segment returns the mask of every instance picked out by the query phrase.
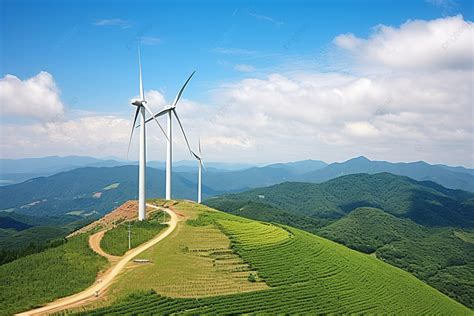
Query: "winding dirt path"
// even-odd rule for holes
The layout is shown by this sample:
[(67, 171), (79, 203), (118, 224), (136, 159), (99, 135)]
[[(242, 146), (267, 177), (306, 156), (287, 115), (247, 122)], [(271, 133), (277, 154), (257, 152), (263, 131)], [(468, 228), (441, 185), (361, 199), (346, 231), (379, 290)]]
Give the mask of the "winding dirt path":
[(89, 240), (89, 244), (94, 246), (93, 250), (102, 255), (104, 254), (107, 258), (112, 257), (113, 260), (119, 260), (115, 263), (97, 279), (93, 285), (83, 291), (70, 296), (58, 299), (42, 307), (18, 314), (16, 315), (42, 315), (79, 306), (85, 303), (88, 303), (96, 299), (96, 293), (101, 293), (109, 287), (114, 279), (123, 269), (128, 262), (138, 255), (162, 240), (172, 233), (176, 227), (178, 222), (178, 217), (174, 212), (169, 209), (156, 206), (151, 204), (147, 204), (148, 207), (159, 209), (167, 212), (171, 218), (169, 222), (167, 222), (168, 228), (154, 238), (135, 248), (130, 250), (121, 257), (111, 256), (105, 253), (100, 247), (100, 240), (104, 233), (103, 231), (101, 236), (100, 232), (91, 236)]
[(103, 230), (90, 236), (89, 241), (89, 245), (93, 251), (106, 258), (110, 261), (108, 262), (114, 263), (119, 260), (120, 260), (121, 257), (108, 254), (101, 248), (100, 243), (104, 235), (107, 230)]

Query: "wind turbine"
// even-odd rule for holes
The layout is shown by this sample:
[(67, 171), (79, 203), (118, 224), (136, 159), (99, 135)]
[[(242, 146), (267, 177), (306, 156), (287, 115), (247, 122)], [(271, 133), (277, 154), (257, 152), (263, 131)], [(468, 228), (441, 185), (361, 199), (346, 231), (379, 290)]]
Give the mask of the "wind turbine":
[(198, 147), (199, 155), (193, 152), (192, 153), (194, 156), (198, 161), (199, 166), (198, 167), (198, 203), (201, 203), (202, 199), (202, 175), (203, 161), (202, 156), (200, 138)]
[(166, 137), (166, 133), (154, 115), (154, 114), (147, 105), (147, 101), (145, 99), (142, 77), (142, 70), (140, 54), (140, 50), (138, 48), (139, 77), (139, 83), (140, 95), (139, 99), (132, 100), (131, 104), (137, 107), (136, 108), (127, 151), (127, 158), (129, 152), (133, 134), (138, 116), (140, 115), (140, 129), (139, 133), (140, 137), (139, 144), (139, 194), (138, 220), (141, 221), (145, 219), (145, 209), (146, 205), (145, 198), (145, 189), (146, 167), (146, 141), (145, 118), (145, 111), (149, 113), (155, 120)]
[(188, 83), (191, 79), (195, 73), (195, 71), (193, 71), (177, 94), (174, 101), (171, 106), (166, 108), (151, 118), (148, 119), (144, 122), (146, 123), (160, 116), (167, 114), (167, 142), (167, 149), (166, 172), (166, 200), (171, 200), (172, 196), (172, 118), (174, 114), (182, 132), (187, 145), (189, 151), (192, 156), (193, 154), (183, 127), (179, 118), (176, 111), (176, 106), (182, 94)]

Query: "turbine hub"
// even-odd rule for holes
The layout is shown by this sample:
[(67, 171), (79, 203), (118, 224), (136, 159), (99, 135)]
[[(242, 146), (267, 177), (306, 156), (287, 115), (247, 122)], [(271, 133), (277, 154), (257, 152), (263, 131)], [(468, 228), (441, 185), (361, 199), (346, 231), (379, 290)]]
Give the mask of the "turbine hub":
[(137, 106), (141, 106), (144, 102), (144, 100), (138, 99), (133, 99), (131, 103), (132, 105)]

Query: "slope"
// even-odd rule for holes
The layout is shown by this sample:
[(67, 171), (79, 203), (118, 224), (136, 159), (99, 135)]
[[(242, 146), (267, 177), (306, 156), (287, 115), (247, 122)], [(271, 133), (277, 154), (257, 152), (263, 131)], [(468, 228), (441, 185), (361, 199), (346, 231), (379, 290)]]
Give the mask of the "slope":
[(358, 207), (366, 206), (380, 208), (389, 213), (399, 217), (409, 218), (418, 223), (425, 226), (449, 226), (470, 227), (474, 226), (474, 194), (464, 191), (447, 189), (432, 182), (419, 182), (409, 178), (386, 173), (372, 175), (366, 174), (357, 174), (340, 177), (321, 184), (303, 183), (285, 183), (269, 187), (256, 189), (241, 193), (224, 195), (218, 198), (205, 201), (212, 206), (220, 198), (263, 202), (287, 211), (317, 218), (338, 219)]
[[(77, 214), (84, 215), (97, 213), (101, 215), (128, 200), (136, 198), (137, 194), (138, 173), (137, 166), (118, 166), (120, 167), (86, 168), (81, 168), (57, 174), (49, 177), (32, 179), (26, 182), (14, 185), (0, 187), (0, 209), (6, 209), (17, 213), (38, 216), (63, 216), (67, 214)], [(165, 174), (163, 170), (147, 168), (147, 196), (152, 197), (164, 196)], [(173, 187), (175, 196), (181, 198), (195, 198), (197, 189), (195, 183), (178, 175), (174, 175)], [(204, 196), (214, 195), (218, 193), (204, 186), (203, 191)]]
[[(165, 314), (186, 312), (197, 314), (282, 313), (383, 313), (410, 314), (434, 313), (447, 314), (471, 314), (468, 309), (405, 272), (372, 257), (357, 252), (325, 239), (294, 228), (285, 227), (249, 220), (186, 202), (179, 202), (173, 206), (177, 211), (188, 217), (188, 221), (179, 225), (173, 236), (147, 253), (150, 258), (159, 256), (160, 260), (126, 274), (121, 275), (112, 294), (119, 296), (128, 292), (134, 294), (118, 300), (111, 306), (86, 312), (88, 314)], [(198, 229), (200, 233), (193, 238), (181, 238), (190, 227)], [(228, 250), (222, 248), (225, 243), (215, 244), (217, 240), (225, 241), (229, 239)], [(223, 289), (220, 285), (222, 278), (228, 280)], [(260, 285), (258, 289), (251, 289), (252, 284)], [(183, 276), (190, 279), (186, 282), (180, 281)], [(213, 238), (207, 238), (206, 234), (212, 234)], [(241, 282), (240, 288), (235, 282)], [(211, 277), (221, 275), (218, 279)], [(137, 284), (138, 277), (142, 282)]]
[[(387, 174), (368, 175), (363, 174), (340, 177), (322, 184), (286, 183), (267, 188), (262, 188), (238, 194), (226, 195), (205, 201), (206, 205), (228, 212), (256, 219), (276, 222), (297, 227), (343, 244), (356, 250), (368, 253), (375, 252), (376, 256), (415, 275), (444, 293), (471, 307), (474, 307), (474, 285), (471, 278), (474, 273), (474, 250), (469, 238), (464, 238), (472, 232), (472, 219), (474, 215), (472, 193), (447, 189), (430, 182), (417, 182), (408, 178)], [(302, 226), (299, 220), (302, 216), (312, 218)], [(290, 216), (282, 216), (278, 214), (290, 214)], [(310, 224), (315, 222), (323, 225)]]

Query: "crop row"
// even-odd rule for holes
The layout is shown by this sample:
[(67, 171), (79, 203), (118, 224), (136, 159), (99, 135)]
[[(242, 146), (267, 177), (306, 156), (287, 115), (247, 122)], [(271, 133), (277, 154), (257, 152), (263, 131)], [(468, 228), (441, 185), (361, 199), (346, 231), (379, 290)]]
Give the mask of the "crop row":
[[(95, 314), (150, 314), (193, 313), (197, 314), (214, 313), (220, 314), (263, 313), (345, 313), (462, 314), (467, 311), (463, 307), (405, 272), (390, 266), (372, 257), (361, 254), (329, 241), (293, 228), (283, 228), (273, 225), (250, 221), (219, 213), (215, 213), (214, 221), (229, 237), (237, 254), (254, 269), (258, 272), (259, 277), (264, 279), (271, 288), (250, 292), (194, 299), (183, 299), (165, 298), (155, 294), (151, 294), (106, 308), (95, 310)], [(222, 256), (228, 256), (229, 252), (222, 252)], [(210, 286), (217, 286), (210, 280)]]

